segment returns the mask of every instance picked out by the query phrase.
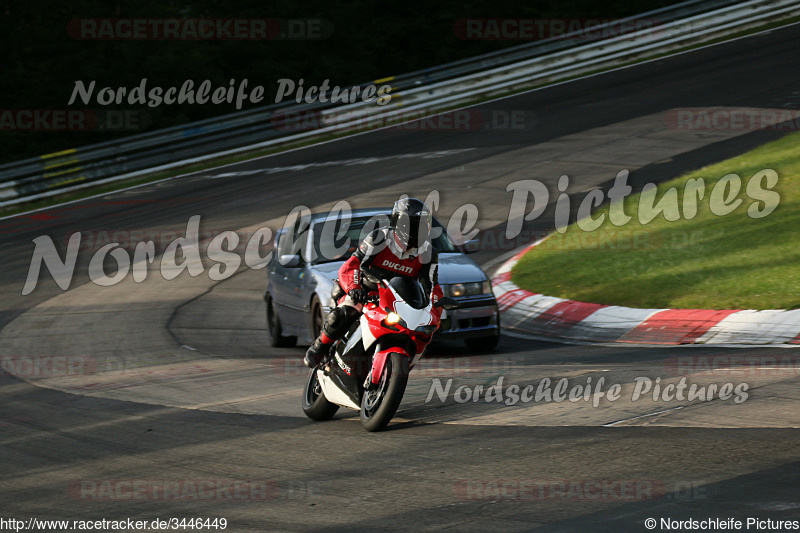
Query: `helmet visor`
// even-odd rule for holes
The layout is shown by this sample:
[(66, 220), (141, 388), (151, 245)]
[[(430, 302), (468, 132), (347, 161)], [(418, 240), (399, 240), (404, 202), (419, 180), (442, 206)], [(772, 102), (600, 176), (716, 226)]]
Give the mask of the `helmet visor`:
[(429, 211), (424, 211), (412, 214), (402, 211), (396, 214), (394, 227), (395, 235), (399, 245), (406, 250), (420, 247), (429, 239), (431, 228), (431, 215)]

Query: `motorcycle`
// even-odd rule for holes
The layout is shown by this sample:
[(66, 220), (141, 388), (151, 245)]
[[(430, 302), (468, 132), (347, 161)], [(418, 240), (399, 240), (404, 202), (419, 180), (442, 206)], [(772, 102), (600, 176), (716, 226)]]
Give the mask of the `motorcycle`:
[(435, 303), (431, 302), (418, 281), (405, 276), (397, 276), (378, 282), (378, 295), (370, 298), (363, 308), (361, 317), (345, 335), (335, 343), (317, 367), (309, 372), (303, 395), (302, 408), (307, 417), (317, 421), (328, 420), (342, 407), (358, 410), (363, 427), (368, 431), (380, 431), (390, 422), (401, 402), (410, 372), (418, 362), (440, 324), (442, 309), (457, 309), (458, 303), (450, 298), (442, 297)]

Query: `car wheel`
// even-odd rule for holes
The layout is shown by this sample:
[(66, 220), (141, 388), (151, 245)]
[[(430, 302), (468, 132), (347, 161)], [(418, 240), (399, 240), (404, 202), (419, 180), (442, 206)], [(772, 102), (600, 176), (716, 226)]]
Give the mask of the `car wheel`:
[(274, 308), (271, 297), (268, 295), (266, 298), (266, 310), (267, 332), (269, 340), (269, 344), (273, 347), (291, 347), (295, 346), (297, 340), (295, 336), (283, 336), (280, 320)]
[(314, 296), (311, 306), (311, 328), (312, 338), (314, 339), (318, 338), (322, 330), (324, 318), (323, 317), (322, 306), (317, 296)]

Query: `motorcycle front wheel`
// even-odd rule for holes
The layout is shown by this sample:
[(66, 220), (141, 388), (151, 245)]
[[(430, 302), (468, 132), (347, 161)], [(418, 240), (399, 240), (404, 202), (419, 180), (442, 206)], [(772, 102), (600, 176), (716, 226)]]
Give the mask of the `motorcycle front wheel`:
[(387, 359), (381, 379), (376, 389), (364, 392), (361, 403), (360, 416), (363, 428), (371, 432), (380, 431), (390, 422), (401, 402), (407, 384), (409, 372), (408, 367), (409, 361), (407, 356), (393, 352)]

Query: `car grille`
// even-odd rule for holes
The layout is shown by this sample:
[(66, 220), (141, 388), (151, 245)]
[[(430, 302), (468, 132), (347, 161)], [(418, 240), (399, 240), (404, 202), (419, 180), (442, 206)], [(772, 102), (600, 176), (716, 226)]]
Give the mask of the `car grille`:
[(482, 317), (462, 319), (458, 320), (458, 329), (464, 329), (476, 327), (482, 327), (489, 326), (491, 322), (491, 317), (487, 316), (486, 317)]

